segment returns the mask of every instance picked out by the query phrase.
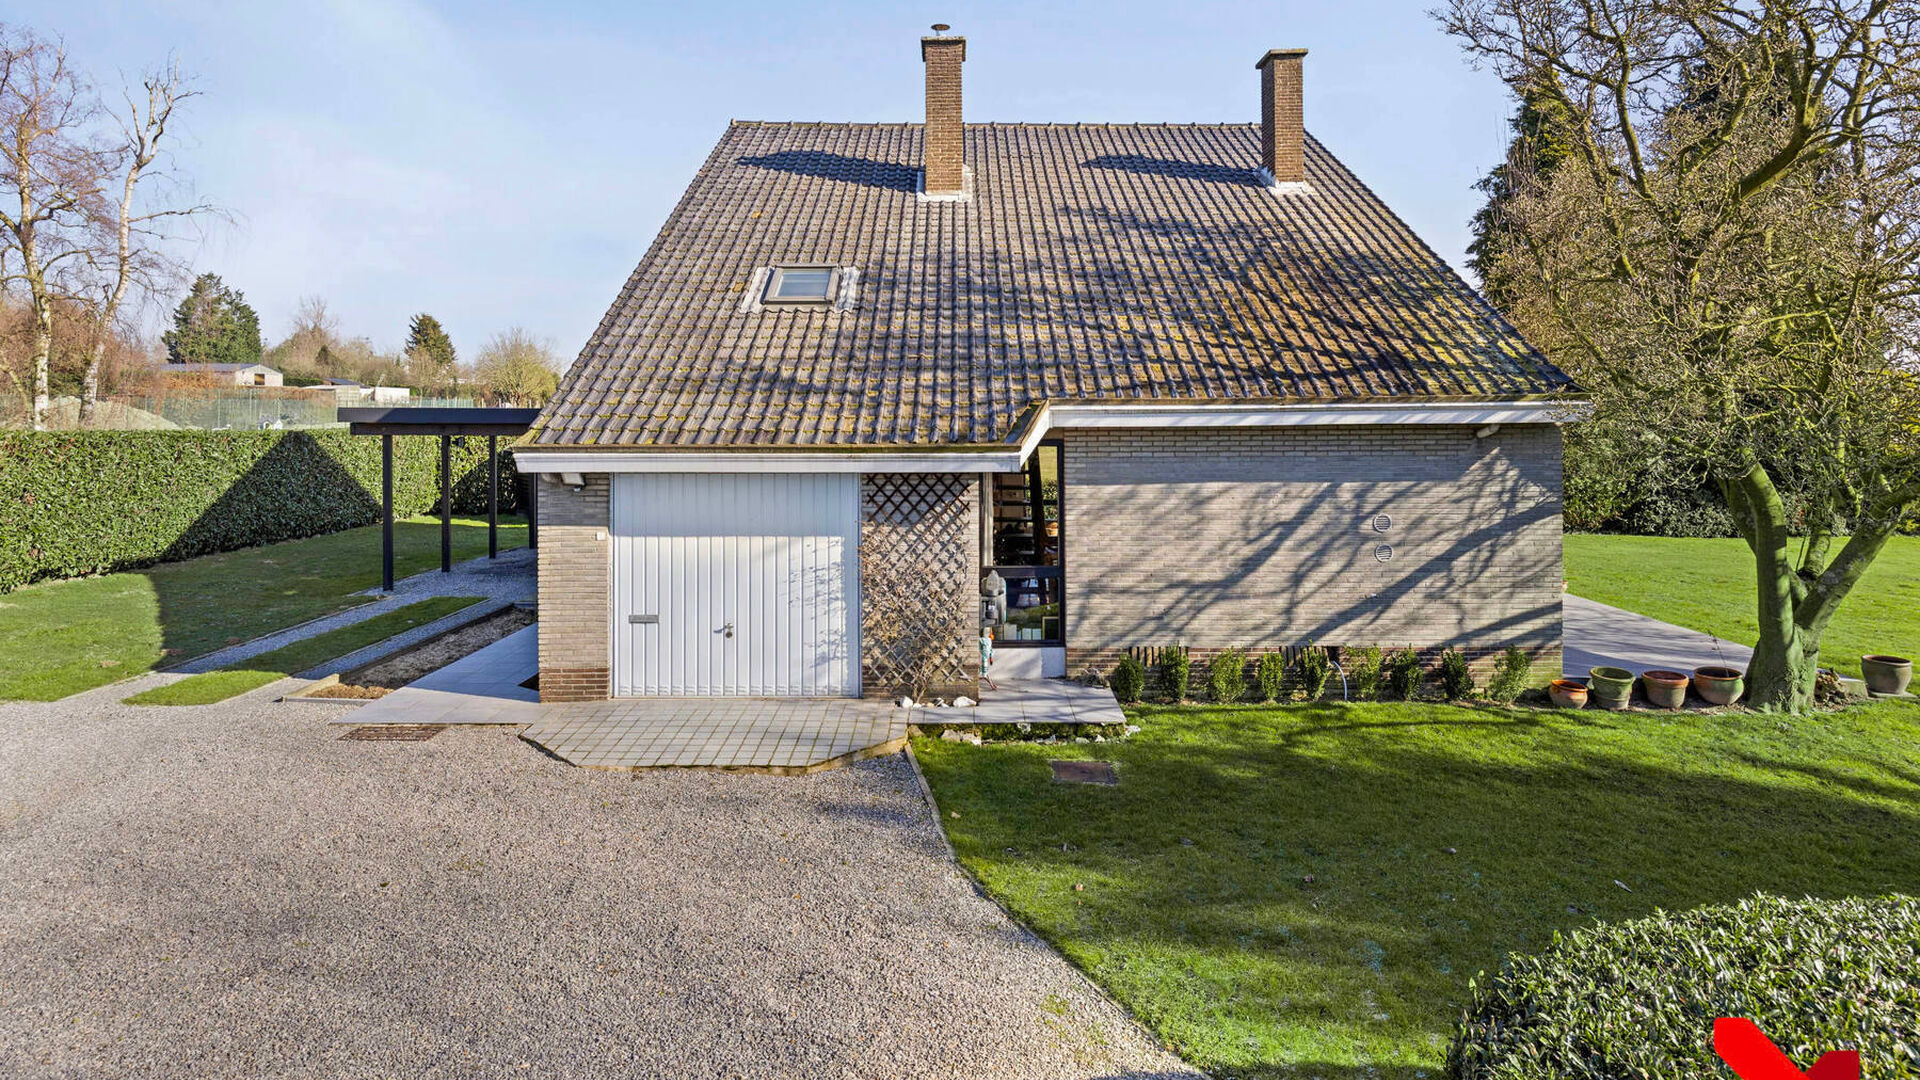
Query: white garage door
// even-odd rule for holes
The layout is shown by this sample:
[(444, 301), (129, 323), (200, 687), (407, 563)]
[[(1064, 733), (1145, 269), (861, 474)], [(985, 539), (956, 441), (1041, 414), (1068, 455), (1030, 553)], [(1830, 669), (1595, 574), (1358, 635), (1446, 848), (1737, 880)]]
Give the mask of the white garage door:
[(615, 474), (611, 502), (614, 568), (613, 682), (615, 696), (692, 695), (851, 696), (859, 694), (858, 581), (859, 478), (855, 475), (787, 474)]

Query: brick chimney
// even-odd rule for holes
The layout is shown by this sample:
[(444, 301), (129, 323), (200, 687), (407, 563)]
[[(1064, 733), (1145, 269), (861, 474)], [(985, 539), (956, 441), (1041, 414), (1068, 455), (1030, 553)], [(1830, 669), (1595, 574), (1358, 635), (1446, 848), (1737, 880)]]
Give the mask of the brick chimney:
[(1261, 166), (1275, 185), (1300, 184), (1306, 182), (1303, 113), (1303, 63), (1307, 49), (1277, 49), (1268, 52), (1257, 65), (1261, 73)]
[(926, 81), (926, 120), (923, 138), (923, 192), (930, 196), (957, 196), (963, 193), (962, 67), (965, 57), (965, 37), (922, 37), (922, 51)]

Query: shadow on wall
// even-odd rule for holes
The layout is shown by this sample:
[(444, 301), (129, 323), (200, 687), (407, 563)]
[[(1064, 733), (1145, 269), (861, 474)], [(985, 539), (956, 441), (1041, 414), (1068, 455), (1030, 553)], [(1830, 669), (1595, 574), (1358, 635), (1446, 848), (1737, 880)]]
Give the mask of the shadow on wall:
[[(1380, 465), (1377, 455), (1284, 454), (1291, 441), (1278, 443), (1267, 470), (1238, 453), (1200, 459), (1176, 484), (1132, 476), (1085, 476), (1090, 463), (1069, 443), (1069, 512), (1079, 522), (1099, 521), (1108, 536), (1091, 550), (1076, 542), (1072, 641), (1088, 648), (1184, 643), (1202, 647), (1266, 647), (1319, 642), (1331, 645), (1445, 645), (1550, 647), (1558, 621), (1561, 577), (1557, 523), (1561, 504), (1542, 483), (1506, 459), (1496, 438), (1477, 442), (1462, 429), (1450, 429), (1466, 448), (1409, 453), (1407, 473), (1367, 476)], [(1184, 536), (1171, 559), (1159, 527), (1171, 509), (1209, 527)], [(1265, 477), (1263, 497), (1251, 499), (1244, 485), (1250, 467)], [(1366, 523), (1383, 511), (1395, 519), (1389, 533), (1376, 533)], [(1374, 554), (1383, 544), (1393, 549), (1385, 563)]]

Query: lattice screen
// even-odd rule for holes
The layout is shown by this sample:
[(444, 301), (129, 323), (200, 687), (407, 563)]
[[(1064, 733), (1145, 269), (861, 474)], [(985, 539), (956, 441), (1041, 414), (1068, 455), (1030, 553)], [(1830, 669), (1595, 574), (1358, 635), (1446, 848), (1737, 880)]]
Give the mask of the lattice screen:
[(927, 696), (977, 692), (978, 667), (977, 502), (973, 477), (936, 474), (874, 474), (863, 477), (863, 526), (861, 542), (863, 679), (868, 694)]

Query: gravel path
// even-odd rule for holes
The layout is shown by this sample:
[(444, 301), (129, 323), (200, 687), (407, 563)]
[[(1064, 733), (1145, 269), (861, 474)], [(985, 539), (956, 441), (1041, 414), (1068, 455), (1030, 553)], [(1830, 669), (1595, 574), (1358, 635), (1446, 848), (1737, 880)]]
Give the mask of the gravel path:
[(340, 742), (318, 711), (270, 702), (284, 682), (216, 706), (148, 710), (117, 705), (126, 683), (52, 704), (0, 704), (0, 1077), (39, 1077), (1190, 1076), (1059, 958), (974, 892), (952, 864), (905, 760), (890, 757), (803, 779), (678, 771), (619, 776), (570, 768), (501, 730), (454, 728), (425, 743)]
[[(356, 666), (513, 603), (536, 599), (535, 550), (524, 547), (502, 552), (497, 559), (478, 558), (455, 564), (447, 574), (434, 569), (395, 582), (395, 592), (375, 601), (200, 656), (169, 670), (183, 675), (211, 671), (312, 636), (374, 617), (434, 596), (479, 596), (489, 600), (353, 653), (347, 666)], [(377, 586), (357, 595), (381, 596)], [(329, 664), (334, 670), (346, 670), (337, 664)]]

